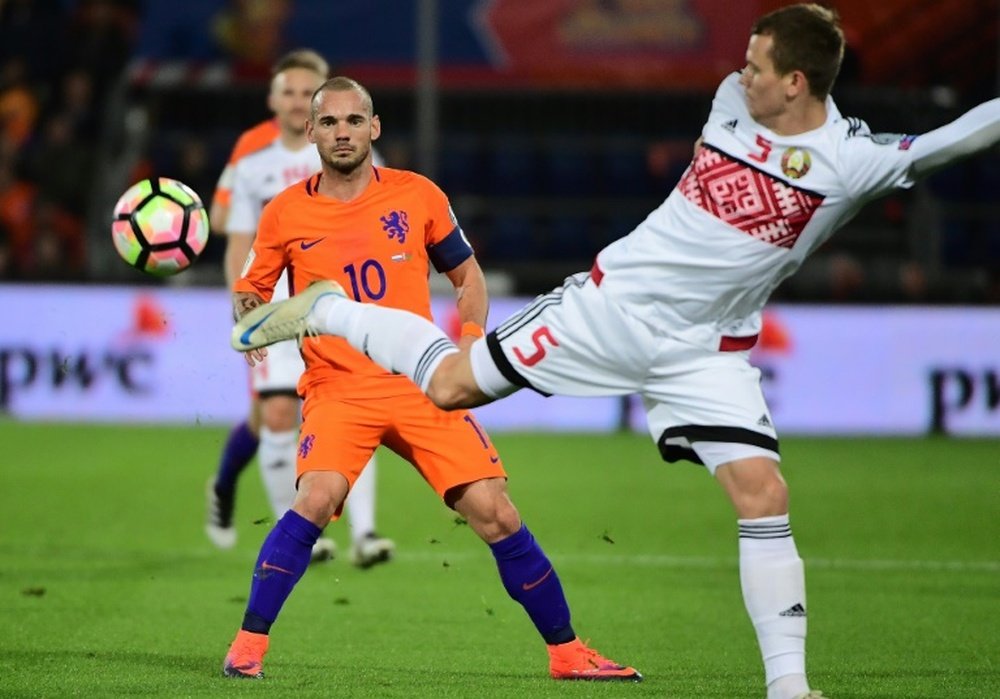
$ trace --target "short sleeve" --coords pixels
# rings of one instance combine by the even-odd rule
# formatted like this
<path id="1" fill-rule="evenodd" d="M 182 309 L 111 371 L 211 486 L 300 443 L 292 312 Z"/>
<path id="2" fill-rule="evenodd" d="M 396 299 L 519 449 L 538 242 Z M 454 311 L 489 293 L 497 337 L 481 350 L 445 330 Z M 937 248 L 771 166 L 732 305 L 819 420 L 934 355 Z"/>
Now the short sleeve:
<path id="1" fill-rule="evenodd" d="M 902 134 L 880 133 L 872 134 L 865 123 L 856 119 L 848 119 L 849 126 L 847 135 L 840 149 L 841 170 L 846 178 L 844 185 L 853 197 L 863 201 L 880 197 L 896 189 L 911 187 L 916 181 L 912 170 L 913 156 L 910 149 L 915 137 Z"/>
<path id="2" fill-rule="evenodd" d="M 234 166 L 231 162 L 226 164 L 218 180 L 213 194 L 212 203 L 212 207 L 229 207 L 231 202 L 232 186 Z"/>
<path id="3" fill-rule="evenodd" d="M 435 185 L 429 181 L 425 181 L 427 190 L 424 197 L 430 209 L 425 234 L 425 244 L 431 262 L 438 272 L 446 272 L 453 269 L 473 255 L 473 249 L 460 226 L 445 194 Z"/>
<path id="4" fill-rule="evenodd" d="M 280 208 L 273 202 L 263 208 L 252 248 L 239 278 L 234 284 L 233 291 L 256 293 L 266 301 L 270 300 L 277 282 L 288 263 L 284 246 L 280 238 Z"/>

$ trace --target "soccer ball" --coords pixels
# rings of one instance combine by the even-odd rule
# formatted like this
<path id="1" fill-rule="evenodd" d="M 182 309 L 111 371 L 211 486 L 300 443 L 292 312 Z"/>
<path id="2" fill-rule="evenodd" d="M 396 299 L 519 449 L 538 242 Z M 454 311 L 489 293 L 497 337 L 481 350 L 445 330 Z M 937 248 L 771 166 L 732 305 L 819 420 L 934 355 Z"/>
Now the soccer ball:
<path id="1" fill-rule="evenodd" d="M 159 177 L 140 181 L 128 189 L 119 199 L 114 209 L 112 225 L 112 237 L 116 250 L 126 262 L 140 270 L 155 276 L 166 276 L 176 274 L 192 264 L 205 247 L 209 236 L 209 219 L 202 201 L 190 187 L 174 179 Z"/>

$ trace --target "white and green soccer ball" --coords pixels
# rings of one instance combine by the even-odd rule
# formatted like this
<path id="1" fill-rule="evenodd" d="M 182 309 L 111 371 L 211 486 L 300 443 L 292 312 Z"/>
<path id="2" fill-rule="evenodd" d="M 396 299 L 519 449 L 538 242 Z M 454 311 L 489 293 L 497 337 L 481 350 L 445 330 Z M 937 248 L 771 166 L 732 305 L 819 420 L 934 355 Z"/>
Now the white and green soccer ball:
<path id="1" fill-rule="evenodd" d="M 112 225 L 112 237 L 117 252 L 129 264 L 146 273 L 157 276 L 167 276 L 175 274 L 190 266 L 205 248 L 209 234 L 209 218 L 201 199 L 190 187 L 174 179 L 159 177 L 140 181 L 128 189 L 119 199 L 114 209 Z"/>

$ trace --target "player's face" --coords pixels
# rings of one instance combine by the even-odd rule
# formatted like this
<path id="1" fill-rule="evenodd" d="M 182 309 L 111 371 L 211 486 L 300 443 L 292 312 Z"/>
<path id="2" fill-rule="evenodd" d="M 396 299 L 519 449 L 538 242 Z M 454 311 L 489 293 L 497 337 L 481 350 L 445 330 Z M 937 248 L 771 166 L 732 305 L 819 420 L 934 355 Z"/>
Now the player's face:
<path id="1" fill-rule="evenodd" d="M 775 120 L 785 112 L 788 102 L 788 84 L 790 77 L 777 74 L 771 58 L 771 51 L 774 39 L 768 35 L 753 34 L 750 38 L 746 55 L 746 65 L 741 74 L 740 83 L 744 88 L 748 111 L 755 121 L 767 127 L 773 126 Z"/>
<path id="2" fill-rule="evenodd" d="M 307 125 L 307 136 L 316 146 L 321 159 L 326 165 L 340 173 L 349 174 L 363 165 L 370 164 L 371 144 L 380 135 L 380 124 L 378 116 L 370 116 L 370 108 L 359 91 L 351 90 L 325 90 L 318 98 L 315 116 Z"/>
<path id="3" fill-rule="evenodd" d="M 291 68 L 280 73 L 273 79 L 268 102 L 278 121 L 279 127 L 283 132 L 300 136 L 304 133 L 306 122 L 309 116 L 310 102 L 312 95 L 323 81 L 322 77 L 314 71 L 304 68 Z"/>

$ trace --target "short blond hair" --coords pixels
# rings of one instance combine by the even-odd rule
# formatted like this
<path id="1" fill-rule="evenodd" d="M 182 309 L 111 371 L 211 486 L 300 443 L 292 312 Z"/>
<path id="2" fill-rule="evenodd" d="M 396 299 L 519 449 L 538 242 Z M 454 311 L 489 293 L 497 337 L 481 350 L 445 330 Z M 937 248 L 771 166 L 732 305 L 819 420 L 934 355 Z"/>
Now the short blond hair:
<path id="1" fill-rule="evenodd" d="M 302 48 L 291 51 L 280 58 L 274 65 L 271 72 L 272 78 L 289 69 L 300 68 L 311 70 L 325 78 L 329 75 L 329 64 L 319 53 L 311 49 Z"/>

